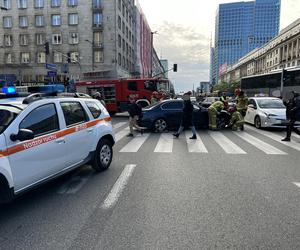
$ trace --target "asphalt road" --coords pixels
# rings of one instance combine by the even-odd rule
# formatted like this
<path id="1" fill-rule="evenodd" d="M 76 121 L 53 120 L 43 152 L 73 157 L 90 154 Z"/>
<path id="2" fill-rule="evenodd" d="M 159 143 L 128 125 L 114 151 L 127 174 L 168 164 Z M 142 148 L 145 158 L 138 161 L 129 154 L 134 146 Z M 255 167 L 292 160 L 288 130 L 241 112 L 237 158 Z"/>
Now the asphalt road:
<path id="1" fill-rule="evenodd" d="M 110 169 L 104 173 L 96 174 L 90 167 L 86 166 L 21 196 L 10 204 L 0 206 L 0 249 L 146 249 L 300 249 L 300 137 L 294 137 L 292 143 L 282 143 L 277 139 L 282 138 L 283 132 L 258 130 L 248 126 L 245 133 L 234 133 L 230 131 L 211 133 L 198 130 L 199 138 L 196 142 L 191 142 L 185 137 L 191 135 L 190 131 L 185 134 L 180 135 L 179 139 L 173 139 L 171 133 L 156 134 L 148 133 L 131 138 L 126 138 L 126 116 L 113 119 L 118 141 L 114 148 L 114 158 Z"/>

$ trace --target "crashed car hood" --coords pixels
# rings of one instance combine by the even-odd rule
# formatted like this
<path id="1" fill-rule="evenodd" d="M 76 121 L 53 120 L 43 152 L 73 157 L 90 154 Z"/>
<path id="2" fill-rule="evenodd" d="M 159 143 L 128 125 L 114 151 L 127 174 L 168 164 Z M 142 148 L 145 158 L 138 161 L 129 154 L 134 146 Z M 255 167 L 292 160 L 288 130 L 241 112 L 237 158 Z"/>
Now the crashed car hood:
<path id="1" fill-rule="evenodd" d="M 285 116 L 286 116 L 286 109 L 261 109 L 261 111 L 266 113 L 269 114 L 273 114 L 277 116 L 282 116 L 280 117 Z"/>

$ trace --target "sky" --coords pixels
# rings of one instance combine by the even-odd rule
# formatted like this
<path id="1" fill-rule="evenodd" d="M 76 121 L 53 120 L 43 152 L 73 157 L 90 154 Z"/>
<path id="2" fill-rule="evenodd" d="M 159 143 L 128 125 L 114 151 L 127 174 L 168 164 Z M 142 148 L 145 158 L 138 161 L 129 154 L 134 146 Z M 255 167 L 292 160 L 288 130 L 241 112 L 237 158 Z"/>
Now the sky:
<path id="1" fill-rule="evenodd" d="M 174 0 L 138 0 L 146 17 L 152 31 L 157 31 L 157 34 L 154 34 L 154 46 L 157 53 L 160 58 L 169 60 L 169 69 L 174 63 L 178 63 L 178 72 L 170 72 L 169 77 L 174 85 L 176 92 L 192 90 L 194 85 L 195 90 L 201 81 L 209 81 L 210 49 L 210 42 L 211 38 L 214 33 L 215 19 L 215 14 L 219 4 L 233 2 L 240 2 L 233 0 Z M 300 0 L 281 0 L 281 8 L 280 29 L 285 27 L 300 17 Z"/>

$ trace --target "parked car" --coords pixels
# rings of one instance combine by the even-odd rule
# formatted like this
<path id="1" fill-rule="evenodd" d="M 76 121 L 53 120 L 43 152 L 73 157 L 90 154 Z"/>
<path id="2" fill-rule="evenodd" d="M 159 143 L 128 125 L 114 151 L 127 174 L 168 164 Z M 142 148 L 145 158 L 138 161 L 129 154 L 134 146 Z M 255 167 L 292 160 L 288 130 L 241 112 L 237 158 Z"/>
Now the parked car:
<path id="1" fill-rule="evenodd" d="M 162 132 L 166 130 L 178 129 L 179 125 L 180 126 L 184 101 L 180 99 L 166 100 L 157 103 L 143 109 L 143 117 L 139 121 L 139 125 L 141 126 L 157 132 Z M 208 113 L 207 108 L 205 108 L 195 104 L 193 104 L 194 108 L 193 114 L 195 126 L 198 128 L 208 128 Z"/>
<path id="2" fill-rule="evenodd" d="M 96 171 L 101 171 L 107 169 L 110 165 L 113 155 L 112 147 L 115 141 L 110 117 L 107 111 L 101 103 L 97 100 L 73 94 L 73 97 L 44 97 L 40 94 L 33 94 L 25 98 L 4 99 L 0 101 L 0 202 L 8 202 L 17 195 L 42 183 L 48 180 L 63 174 L 84 164 L 90 163 Z"/>
<path id="3" fill-rule="evenodd" d="M 280 128 L 285 127 L 287 122 L 286 119 L 286 108 L 281 99 L 272 97 L 254 97 L 249 99 L 248 106 L 245 118 L 245 122 L 252 124 L 254 124 L 256 128 L 269 127 L 276 127 Z M 295 125 L 299 125 L 299 121 L 298 123 Z"/>
<path id="4" fill-rule="evenodd" d="M 200 104 L 201 106 L 207 108 L 213 103 L 220 100 L 220 97 L 206 97 Z"/>

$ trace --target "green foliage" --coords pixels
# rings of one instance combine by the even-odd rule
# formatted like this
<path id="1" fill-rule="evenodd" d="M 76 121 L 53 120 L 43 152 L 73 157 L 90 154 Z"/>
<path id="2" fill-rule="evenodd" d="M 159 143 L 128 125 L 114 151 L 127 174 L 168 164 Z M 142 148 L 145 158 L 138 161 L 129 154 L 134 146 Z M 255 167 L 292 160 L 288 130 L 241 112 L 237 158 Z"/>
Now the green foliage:
<path id="1" fill-rule="evenodd" d="M 229 83 L 223 82 L 215 86 L 214 87 L 214 91 L 231 92 L 235 92 L 233 91 L 237 88 L 240 88 L 240 82 L 235 82 Z"/>

